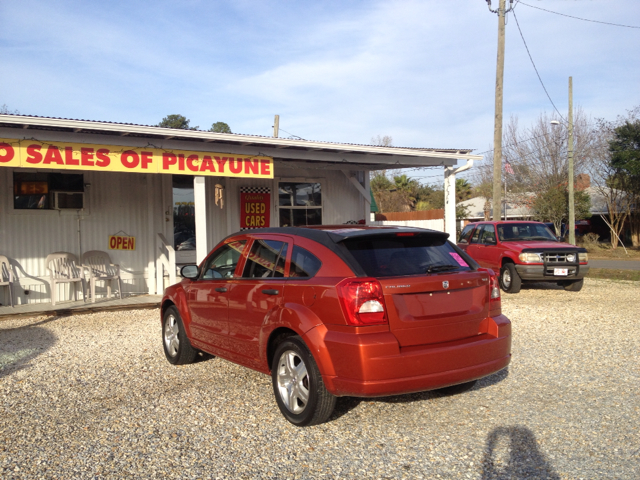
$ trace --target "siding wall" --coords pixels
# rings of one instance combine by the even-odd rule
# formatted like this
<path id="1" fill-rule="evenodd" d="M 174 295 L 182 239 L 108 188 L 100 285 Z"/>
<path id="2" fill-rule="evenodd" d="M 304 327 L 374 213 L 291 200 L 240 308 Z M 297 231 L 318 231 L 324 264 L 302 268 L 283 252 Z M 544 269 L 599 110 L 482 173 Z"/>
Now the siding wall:
<path id="1" fill-rule="evenodd" d="M 158 233 L 163 233 L 168 241 L 172 241 L 171 221 L 172 201 L 171 179 L 169 175 L 152 175 L 111 172 L 84 172 L 85 192 L 85 209 L 79 217 L 77 210 L 13 211 L 13 168 L 0 168 L 0 253 L 10 258 L 18 284 L 14 290 L 16 304 L 50 302 L 51 294 L 44 260 L 48 254 L 59 251 L 67 251 L 79 256 L 81 251 L 102 250 L 109 253 L 113 262 L 120 265 L 124 294 L 149 293 L 149 275 L 154 273 Z M 271 226 L 278 226 L 277 202 L 278 198 L 277 181 L 318 181 L 322 183 L 323 224 L 340 224 L 364 218 L 364 199 L 343 173 L 338 170 L 285 168 L 276 161 L 274 180 L 208 177 L 206 181 L 207 195 L 207 223 L 208 249 L 212 249 L 217 243 L 229 234 L 239 230 L 239 210 L 240 186 L 262 186 L 271 188 Z M 108 236 L 123 233 L 136 237 L 136 251 L 108 250 Z M 224 205 L 222 209 L 214 203 L 215 184 L 224 185 Z M 68 287 L 63 287 L 58 298 L 62 300 L 71 298 Z M 97 286 L 97 297 L 105 293 L 104 281 Z M 7 288 L 0 289 L 0 302 L 8 305 L 8 299 L 3 297 Z"/>

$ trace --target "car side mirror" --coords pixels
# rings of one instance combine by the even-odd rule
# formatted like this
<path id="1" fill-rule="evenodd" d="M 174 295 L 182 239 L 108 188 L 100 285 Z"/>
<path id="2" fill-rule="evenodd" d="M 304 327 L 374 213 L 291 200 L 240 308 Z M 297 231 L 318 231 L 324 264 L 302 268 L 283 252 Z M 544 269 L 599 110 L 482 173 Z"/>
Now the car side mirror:
<path id="1" fill-rule="evenodd" d="M 492 245 L 496 245 L 496 243 L 497 243 L 495 238 L 486 238 L 485 241 L 486 244 Z"/>
<path id="2" fill-rule="evenodd" d="M 180 273 L 181 276 L 192 280 L 197 278 L 199 273 L 197 265 L 186 265 L 181 268 Z"/>

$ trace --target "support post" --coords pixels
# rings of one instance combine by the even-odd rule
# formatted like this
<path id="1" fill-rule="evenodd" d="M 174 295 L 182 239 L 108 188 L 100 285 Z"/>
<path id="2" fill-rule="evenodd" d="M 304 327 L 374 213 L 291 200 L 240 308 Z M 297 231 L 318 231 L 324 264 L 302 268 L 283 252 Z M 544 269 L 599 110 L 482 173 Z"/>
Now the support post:
<path id="1" fill-rule="evenodd" d="M 499 0 L 499 6 L 497 10 L 491 9 L 491 0 L 487 0 L 490 11 L 498 14 L 498 44 L 496 74 L 495 101 L 494 136 L 493 177 L 493 194 L 492 203 L 493 213 L 492 220 L 500 220 L 502 203 L 501 194 L 502 149 L 503 98 L 504 61 L 505 55 L 505 19 L 506 13 L 512 10 L 513 0 L 510 0 L 510 6 L 508 10 L 506 8 L 506 0 Z"/>
<path id="2" fill-rule="evenodd" d="M 575 214 L 574 191 L 574 160 L 573 156 L 574 152 L 573 125 L 572 77 L 569 77 L 569 101 L 568 124 L 568 191 L 569 203 L 568 207 L 569 211 L 568 217 L 569 243 L 575 246 Z"/>
<path id="3" fill-rule="evenodd" d="M 194 192 L 195 214 L 196 246 L 196 262 L 199 264 L 206 256 L 208 252 L 207 235 L 206 195 L 205 177 L 197 176 L 194 179 Z"/>

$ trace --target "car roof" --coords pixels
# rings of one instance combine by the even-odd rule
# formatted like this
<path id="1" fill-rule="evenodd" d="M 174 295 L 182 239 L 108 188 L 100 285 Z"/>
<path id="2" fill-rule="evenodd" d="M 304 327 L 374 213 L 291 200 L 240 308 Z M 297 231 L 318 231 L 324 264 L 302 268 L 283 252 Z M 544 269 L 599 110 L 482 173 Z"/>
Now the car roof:
<path id="1" fill-rule="evenodd" d="M 283 234 L 304 237 L 324 244 L 326 242 L 338 243 L 348 239 L 386 235 L 395 235 L 399 233 L 410 233 L 420 236 L 424 235 L 448 238 L 450 234 L 443 232 L 434 230 L 415 227 L 393 226 L 382 226 L 348 225 L 328 225 L 301 227 L 279 227 L 255 229 L 256 230 L 241 232 L 245 234 Z"/>
<path id="2" fill-rule="evenodd" d="M 394 236 L 400 233 L 410 233 L 416 236 L 436 236 L 445 240 L 449 237 L 448 233 L 433 230 L 414 227 L 351 225 L 327 225 L 308 227 L 284 227 L 262 228 L 238 232 L 226 238 L 225 242 L 231 238 L 243 235 L 277 234 L 302 237 L 316 242 L 326 247 L 341 258 L 357 276 L 366 276 L 366 273 L 349 252 L 343 242 L 348 239 L 385 236 Z"/>

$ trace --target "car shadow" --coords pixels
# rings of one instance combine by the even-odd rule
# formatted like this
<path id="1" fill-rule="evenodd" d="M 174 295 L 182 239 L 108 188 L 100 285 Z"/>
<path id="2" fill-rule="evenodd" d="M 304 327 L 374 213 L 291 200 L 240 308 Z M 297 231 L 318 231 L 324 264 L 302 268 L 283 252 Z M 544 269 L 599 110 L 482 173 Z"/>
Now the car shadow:
<path id="1" fill-rule="evenodd" d="M 364 401 L 378 403 L 410 403 L 418 401 L 424 401 L 444 397 L 458 395 L 435 390 L 420 392 L 409 394 L 373 398 L 351 397 L 338 397 L 335 409 L 330 420 L 334 420 L 347 414 L 354 409 Z M 508 367 L 500 371 L 479 380 L 469 391 L 476 391 L 496 384 L 501 382 L 508 377 L 509 371 Z"/>
<path id="2" fill-rule="evenodd" d="M 23 369 L 29 368 L 31 360 L 50 349 L 58 340 L 57 336 L 41 325 L 60 319 L 60 316 L 55 316 L 32 324 L 10 329 L 6 329 L 0 330 L 0 334 L 2 339 L 0 343 L 0 379 L 1 379 Z"/>
<path id="3" fill-rule="evenodd" d="M 554 282 L 523 282 L 520 290 L 554 290 L 563 291 L 564 287 Z"/>
<path id="4" fill-rule="evenodd" d="M 535 436 L 531 430 L 523 426 L 512 426 L 508 427 L 498 427 L 491 431 L 486 440 L 483 462 L 482 480 L 523 479 L 539 479 L 560 480 L 559 476 L 554 470 L 543 454 L 539 449 Z"/>

